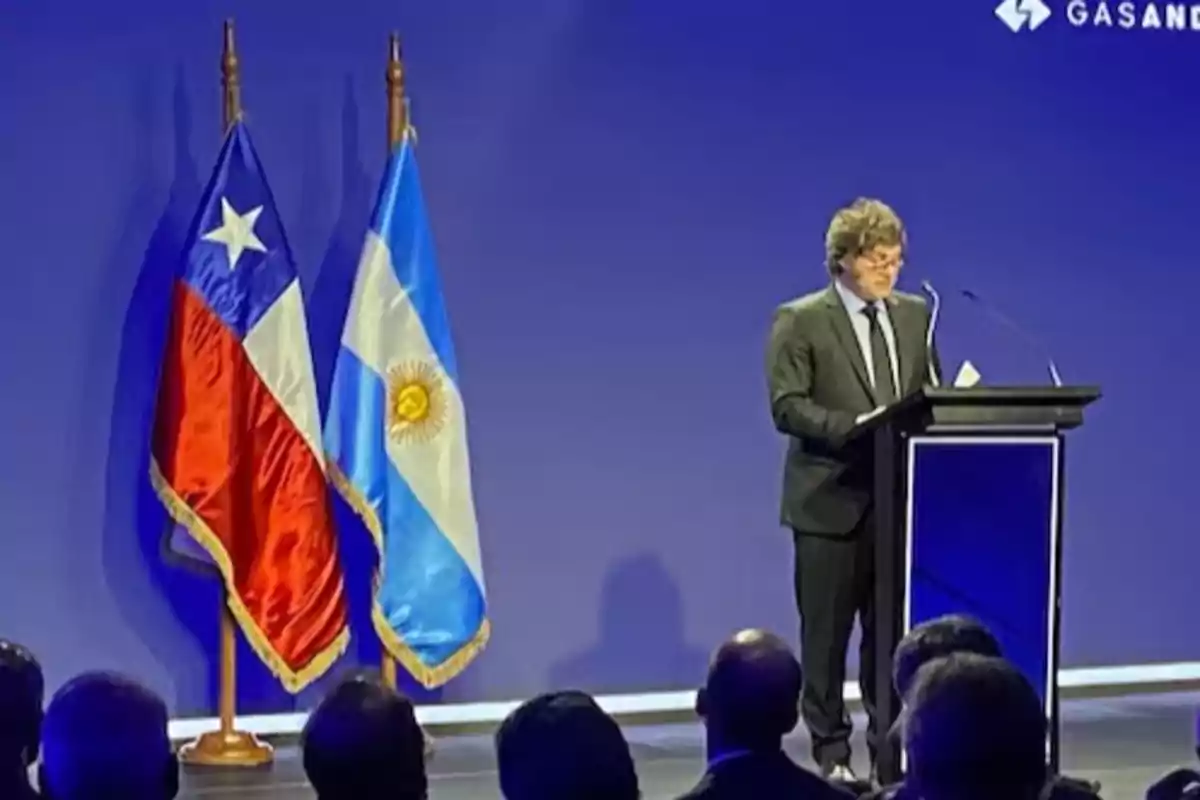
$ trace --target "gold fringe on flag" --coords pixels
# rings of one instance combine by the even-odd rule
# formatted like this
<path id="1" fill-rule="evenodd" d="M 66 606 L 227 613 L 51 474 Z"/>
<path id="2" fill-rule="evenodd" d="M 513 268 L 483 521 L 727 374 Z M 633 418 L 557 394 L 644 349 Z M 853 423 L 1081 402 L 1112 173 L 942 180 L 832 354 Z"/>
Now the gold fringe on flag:
<path id="1" fill-rule="evenodd" d="M 373 596 L 372 609 L 373 626 L 384 648 L 398 662 L 426 689 L 435 689 L 456 678 L 488 644 L 491 630 L 490 622 L 485 618 L 471 639 L 466 642 L 446 661 L 434 668 L 424 664 L 415 651 L 397 635 L 390 625 L 381 607 Z M 384 557 L 384 545 L 382 527 L 376 511 L 340 469 L 331 456 L 327 456 L 327 468 L 331 483 L 347 503 L 361 519 L 375 543 L 380 565 Z M 377 595 L 380 580 L 379 569 L 377 568 L 373 587 Z"/>
<path id="2" fill-rule="evenodd" d="M 349 626 L 345 627 L 329 646 L 320 652 L 302 670 L 296 671 L 287 663 L 270 642 L 244 604 L 235 586 L 233 565 L 223 545 L 204 520 L 183 501 L 165 479 L 155 459 L 151 458 L 150 477 L 155 492 L 173 520 L 187 531 L 190 536 L 206 551 L 216 565 L 225 585 L 229 608 L 253 650 L 290 693 L 297 694 L 329 670 L 347 649 L 350 639 Z"/>

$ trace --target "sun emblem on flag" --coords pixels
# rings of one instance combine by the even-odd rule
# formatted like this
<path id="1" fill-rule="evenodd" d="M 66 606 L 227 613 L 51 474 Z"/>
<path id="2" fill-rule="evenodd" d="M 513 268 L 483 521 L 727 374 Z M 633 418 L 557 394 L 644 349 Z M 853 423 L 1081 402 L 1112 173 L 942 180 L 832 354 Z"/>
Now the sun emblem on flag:
<path id="1" fill-rule="evenodd" d="M 391 367 L 388 374 L 388 433 L 391 438 L 401 443 L 428 441 L 438 434 L 445 424 L 448 413 L 448 406 L 443 379 L 435 367 L 427 362 L 410 362 Z"/>

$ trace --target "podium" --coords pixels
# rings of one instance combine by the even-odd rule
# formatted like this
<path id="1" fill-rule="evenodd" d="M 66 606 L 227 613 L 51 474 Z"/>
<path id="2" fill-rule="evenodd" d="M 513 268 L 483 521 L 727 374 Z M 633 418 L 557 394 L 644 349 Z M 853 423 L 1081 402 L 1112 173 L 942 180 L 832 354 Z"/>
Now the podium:
<path id="1" fill-rule="evenodd" d="M 981 387 L 973 388 L 928 388 L 902 399 L 852 430 L 847 442 L 873 450 L 876 541 L 876 693 L 879 723 L 890 731 L 900 712 L 892 687 L 892 656 L 901 637 L 916 624 L 950 613 L 966 613 L 980 619 L 998 638 L 1006 658 L 1027 676 L 1043 699 L 1048 721 L 1047 759 L 1051 768 L 1057 770 L 1059 758 L 1058 677 L 1065 432 L 1082 425 L 1084 408 L 1101 396 L 1097 387 Z M 893 738 L 877 754 L 878 779 L 886 785 L 902 778 L 900 743 Z"/>

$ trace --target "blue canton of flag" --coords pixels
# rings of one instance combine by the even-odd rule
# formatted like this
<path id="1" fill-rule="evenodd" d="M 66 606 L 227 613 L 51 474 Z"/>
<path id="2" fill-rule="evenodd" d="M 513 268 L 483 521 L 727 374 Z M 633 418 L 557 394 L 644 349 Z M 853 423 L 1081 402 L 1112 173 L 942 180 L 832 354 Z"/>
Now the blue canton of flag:
<path id="1" fill-rule="evenodd" d="M 273 305 L 296 278 L 296 269 L 262 167 L 244 124 L 237 123 L 226 139 L 219 161 L 225 167 L 215 173 L 206 195 L 214 201 L 200 208 L 181 277 L 205 298 L 207 305 L 240 337 L 244 337 Z M 197 240 L 220 245 L 213 247 L 198 246 Z"/>
<path id="2" fill-rule="evenodd" d="M 389 160 L 360 261 L 336 365 L 324 435 L 331 480 L 364 521 L 380 552 L 373 623 L 387 651 L 427 689 L 443 685 L 462 671 L 485 646 L 489 633 L 481 556 L 471 484 L 466 422 L 457 368 L 411 136 L 406 136 Z"/>

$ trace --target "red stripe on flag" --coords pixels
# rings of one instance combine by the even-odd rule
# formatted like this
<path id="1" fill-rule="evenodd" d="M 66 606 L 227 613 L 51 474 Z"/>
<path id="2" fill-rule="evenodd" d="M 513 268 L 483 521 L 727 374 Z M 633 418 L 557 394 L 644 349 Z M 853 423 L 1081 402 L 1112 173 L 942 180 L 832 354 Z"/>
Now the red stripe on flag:
<path id="1" fill-rule="evenodd" d="M 152 449 L 161 481 L 175 498 L 164 498 L 174 514 L 213 555 L 235 597 L 231 607 L 249 618 L 240 620 L 249 641 L 294 692 L 326 670 L 346 646 L 347 608 L 325 476 L 314 453 L 256 372 L 240 342 L 192 289 L 177 281 L 174 290 L 172 318 L 160 383 Z"/>

